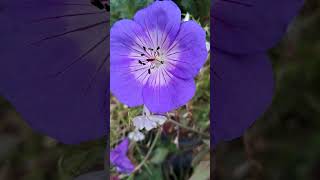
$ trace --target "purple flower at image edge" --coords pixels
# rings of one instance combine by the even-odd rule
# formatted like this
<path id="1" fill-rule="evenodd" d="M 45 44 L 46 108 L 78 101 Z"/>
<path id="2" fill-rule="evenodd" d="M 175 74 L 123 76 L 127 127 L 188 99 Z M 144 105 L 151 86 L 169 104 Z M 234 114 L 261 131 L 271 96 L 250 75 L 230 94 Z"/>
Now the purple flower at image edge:
<path id="1" fill-rule="evenodd" d="M 127 156 L 129 142 L 130 141 L 126 138 L 121 141 L 121 142 L 117 147 L 110 151 L 110 160 L 111 164 L 115 166 L 118 172 L 121 173 L 129 174 L 134 170 L 134 166 L 130 160 Z"/>
<path id="2" fill-rule="evenodd" d="M 277 43 L 286 32 L 288 25 L 298 12 L 303 4 L 303 0 L 283 0 L 281 1 L 275 0 L 243 1 L 237 0 L 213 0 L 211 6 L 211 48 L 212 52 L 211 75 L 212 90 L 211 97 L 211 131 L 211 141 L 213 145 L 219 142 L 229 140 L 242 136 L 244 132 L 255 120 L 259 118 L 271 103 L 274 91 L 274 82 L 271 63 L 266 52 Z"/>
<path id="3" fill-rule="evenodd" d="M 187 103 L 193 96 L 196 89 L 194 79 L 205 62 L 207 57 L 206 42 L 206 32 L 194 21 L 181 22 L 181 12 L 177 5 L 170 1 L 156 1 L 149 6 L 137 12 L 132 20 L 127 19 L 116 22 L 110 30 L 110 48 L 111 52 L 110 61 L 110 87 L 111 91 L 116 98 L 123 103 L 131 107 L 133 106 L 144 105 L 153 113 L 164 113 L 177 108 Z"/>
<path id="4" fill-rule="evenodd" d="M 109 16 L 106 9 L 101 9 L 91 4 L 89 0 L 77 0 L 83 5 L 66 5 L 66 0 L 50 0 L 46 1 L 32 0 L 15 1 L 5 0 L 0 2 L 0 27 L 1 40 L 7 44 L 0 47 L 0 93 L 15 109 L 21 118 L 36 132 L 53 138 L 65 144 L 75 144 L 104 137 L 108 134 L 109 92 L 109 73 L 108 69 L 109 51 Z"/>

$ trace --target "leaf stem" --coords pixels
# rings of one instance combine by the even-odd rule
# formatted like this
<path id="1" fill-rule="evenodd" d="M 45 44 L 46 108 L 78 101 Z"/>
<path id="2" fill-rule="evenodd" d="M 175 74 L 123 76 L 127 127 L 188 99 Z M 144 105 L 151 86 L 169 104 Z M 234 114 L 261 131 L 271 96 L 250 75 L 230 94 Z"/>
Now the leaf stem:
<path id="1" fill-rule="evenodd" d="M 180 123 L 169 118 L 168 118 L 167 122 L 168 121 L 182 128 L 189 130 L 198 134 L 207 138 L 210 138 L 210 136 L 204 133 L 198 131 L 194 129 Z"/>
<path id="2" fill-rule="evenodd" d="M 132 173 L 133 174 L 139 170 L 145 163 L 149 158 L 159 138 L 161 133 L 161 129 L 160 127 L 156 135 L 156 136 L 153 141 L 150 148 L 145 157 L 140 163 L 137 167 L 136 165 L 136 167 Z"/>

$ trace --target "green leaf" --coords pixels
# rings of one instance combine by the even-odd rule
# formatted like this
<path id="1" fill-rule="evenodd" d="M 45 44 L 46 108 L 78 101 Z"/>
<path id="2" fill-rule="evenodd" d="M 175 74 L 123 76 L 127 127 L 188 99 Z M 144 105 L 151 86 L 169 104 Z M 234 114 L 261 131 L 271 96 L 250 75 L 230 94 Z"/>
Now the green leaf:
<path id="1" fill-rule="evenodd" d="M 155 151 L 154 155 L 150 161 L 151 162 L 155 164 L 160 164 L 164 161 L 167 156 L 169 152 L 170 151 L 166 148 L 157 148 Z"/>

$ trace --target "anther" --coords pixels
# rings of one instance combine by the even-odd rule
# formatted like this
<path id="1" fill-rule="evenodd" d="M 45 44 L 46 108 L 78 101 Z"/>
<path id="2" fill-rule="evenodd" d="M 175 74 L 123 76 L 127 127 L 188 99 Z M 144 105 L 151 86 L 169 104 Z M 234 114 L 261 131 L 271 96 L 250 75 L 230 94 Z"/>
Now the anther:
<path id="1" fill-rule="evenodd" d="M 147 48 L 152 51 L 154 50 L 152 48 Z"/>
<path id="2" fill-rule="evenodd" d="M 158 50 L 161 48 L 158 46 L 157 49 Z"/>
<path id="3" fill-rule="evenodd" d="M 144 51 L 146 51 L 146 47 L 143 46 Z"/>
<path id="4" fill-rule="evenodd" d="M 149 69 L 148 68 L 148 73 L 151 74 L 151 70 Z"/>
<path id="5" fill-rule="evenodd" d="M 145 56 L 145 54 L 141 54 L 141 56 Z"/>
<path id="6" fill-rule="evenodd" d="M 143 65 L 147 65 L 144 63 L 143 63 L 140 59 L 138 62 Z"/>

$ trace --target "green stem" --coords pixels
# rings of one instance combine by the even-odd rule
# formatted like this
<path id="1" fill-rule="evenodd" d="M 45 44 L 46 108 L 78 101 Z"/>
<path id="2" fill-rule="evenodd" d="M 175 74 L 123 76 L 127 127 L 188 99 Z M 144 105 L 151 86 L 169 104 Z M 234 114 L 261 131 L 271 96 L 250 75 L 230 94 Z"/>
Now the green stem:
<path id="1" fill-rule="evenodd" d="M 150 148 L 145 157 L 140 163 L 137 167 L 136 165 L 136 167 L 132 173 L 133 174 L 139 170 L 145 163 L 149 158 L 159 138 L 161 133 L 161 129 L 160 127 L 157 133 L 155 138 L 154 139 L 153 143 L 152 143 Z"/>
<path id="2" fill-rule="evenodd" d="M 210 138 L 210 136 L 204 133 L 198 131 L 194 129 L 184 125 L 176 121 L 170 119 L 166 120 L 182 128 L 189 130 L 198 134 L 205 137 L 206 138 Z"/>

